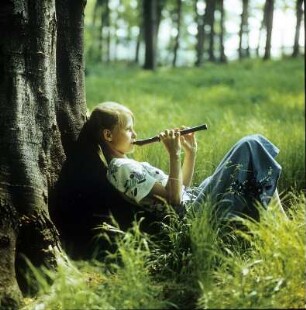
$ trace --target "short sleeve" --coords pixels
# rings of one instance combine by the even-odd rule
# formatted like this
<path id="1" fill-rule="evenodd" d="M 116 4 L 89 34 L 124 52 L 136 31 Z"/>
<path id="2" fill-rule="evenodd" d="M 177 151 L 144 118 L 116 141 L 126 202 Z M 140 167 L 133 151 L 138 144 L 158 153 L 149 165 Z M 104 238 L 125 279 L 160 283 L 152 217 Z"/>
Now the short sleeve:
<path id="1" fill-rule="evenodd" d="M 140 203 L 141 200 L 148 195 L 156 182 L 156 179 L 148 173 L 146 169 L 138 162 L 128 159 L 115 159 L 110 163 L 107 175 L 109 182 L 118 190 L 137 203 Z"/>

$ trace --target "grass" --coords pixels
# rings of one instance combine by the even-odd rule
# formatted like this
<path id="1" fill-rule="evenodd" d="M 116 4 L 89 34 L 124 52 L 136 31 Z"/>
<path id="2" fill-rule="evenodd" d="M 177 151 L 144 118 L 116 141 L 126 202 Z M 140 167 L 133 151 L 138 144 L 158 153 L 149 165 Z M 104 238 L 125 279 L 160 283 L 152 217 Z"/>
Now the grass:
<path id="1" fill-rule="evenodd" d="M 305 196 L 295 196 L 289 212 L 290 219 L 286 220 L 277 211 L 275 206 L 270 207 L 275 210 L 261 213 L 261 223 L 244 220 L 243 225 L 248 229 L 229 231 L 214 220 L 210 206 L 205 206 L 202 213 L 196 216 L 190 215 L 182 225 L 175 217 L 164 228 L 169 238 L 157 241 L 139 231 L 139 226 L 136 222 L 133 228 L 125 233 L 118 233 L 117 239 L 118 251 L 107 258 L 105 262 L 70 262 L 65 259 L 60 259 L 58 272 L 33 269 L 41 287 L 40 294 L 34 299 L 26 299 L 24 309 L 184 309 L 188 308 L 211 309 L 258 309 L 262 308 L 277 309 L 305 308 Z M 52 279 L 53 285 L 45 280 L 46 273 Z"/>
<path id="2" fill-rule="evenodd" d="M 278 213 L 275 205 L 271 205 L 270 212 L 262 212 L 260 224 L 245 220 L 234 230 L 217 222 L 214 218 L 211 204 L 204 205 L 201 214 L 190 214 L 182 221 L 172 214 L 163 224 L 163 235 L 153 237 L 140 232 L 138 222 L 128 232 L 121 232 L 119 227 L 112 230 L 117 232 L 116 242 L 118 246 L 117 252 L 110 254 L 104 262 L 91 261 L 83 262 L 73 262 L 63 257 L 59 258 L 59 268 L 57 272 L 31 268 L 41 287 L 40 292 L 35 299 L 25 299 L 24 309 L 101 309 L 238 308 L 306 308 L 305 287 L 305 171 L 304 94 L 304 60 L 288 60 L 264 62 L 254 60 L 234 63 L 223 66 L 207 64 L 203 69 L 180 68 L 176 69 L 161 69 L 156 72 L 143 71 L 135 67 L 115 66 L 89 68 L 86 84 L 88 106 L 91 110 L 97 103 L 108 100 L 117 101 L 127 105 L 135 112 L 137 136 L 143 138 L 154 135 L 163 129 L 183 124 L 188 125 L 209 124 L 209 131 L 197 133 L 199 146 L 195 184 L 212 172 L 227 150 L 235 141 L 247 134 L 260 133 L 266 136 L 280 148 L 278 159 L 283 168 L 279 186 L 289 219 L 285 219 Z M 136 159 L 150 162 L 167 170 L 167 158 L 160 144 L 138 148 L 133 155 Z M 52 284 L 44 279 L 46 274 L 52 279 Z"/>

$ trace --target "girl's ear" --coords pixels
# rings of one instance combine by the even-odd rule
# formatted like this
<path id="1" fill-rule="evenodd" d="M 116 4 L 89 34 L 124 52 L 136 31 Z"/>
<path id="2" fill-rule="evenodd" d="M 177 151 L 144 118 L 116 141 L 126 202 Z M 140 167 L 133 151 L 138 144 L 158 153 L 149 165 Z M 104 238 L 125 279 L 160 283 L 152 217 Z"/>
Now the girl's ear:
<path id="1" fill-rule="evenodd" d="M 112 141 L 112 132 L 108 129 L 104 129 L 102 133 L 103 137 L 104 140 L 110 142 Z"/>

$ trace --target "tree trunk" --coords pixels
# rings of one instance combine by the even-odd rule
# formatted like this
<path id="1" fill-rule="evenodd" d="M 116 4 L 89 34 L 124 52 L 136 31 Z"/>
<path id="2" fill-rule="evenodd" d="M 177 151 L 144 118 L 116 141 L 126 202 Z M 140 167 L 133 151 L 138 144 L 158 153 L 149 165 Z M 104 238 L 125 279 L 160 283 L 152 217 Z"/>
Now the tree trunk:
<path id="1" fill-rule="evenodd" d="M 205 34 L 204 30 L 205 14 L 201 15 L 198 13 L 197 4 L 198 1 L 195 1 L 195 11 L 196 17 L 197 31 L 196 40 L 197 38 L 196 45 L 196 57 L 195 66 L 199 67 L 203 64 L 204 48 Z"/>
<path id="2" fill-rule="evenodd" d="M 225 31 L 224 22 L 225 17 L 224 19 L 225 14 L 224 9 L 224 0 L 219 0 L 219 7 L 221 15 L 220 24 L 220 62 L 226 63 L 225 62 L 227 61 L 225 53 L 224 44 L 224 35 Z"/>
<path id="3" fill-rule="evenodd" d="M 264 5 L 263 12 L 263 17 L 261 23 L 261 25 L 259 31 L 258 44 L 256 50 L 256 56 L 259 57 L 261 44 L 261 40 L 263 31 L 266 29 L 267 21 L 267 12 L 268 2 L 270 1 L 266 1 Z"/>
<path id="4" fill-rule="evenodd" d="M 214 0 L 207 0 L 207 23 L 209 26 L 210 31 L 209 32 L 209 46 L 208 50 L 209 60 L 213 62 L 214 60 L 215 62 L 214 49 L 214 41 L 215 33 L 214 26 L 215 20 L 214 16 L 215 10 L 215 6 L 216 4 Z"/>
<path id="5" fill-rule="evenodd" d="M 143 28 L 141 27 L 139 27 L 139 33 L 137 37 L 136 47 L 135 52 L 135 59 L 134 61 L 137 65 L 139 62 L 139 60 L 140 46 L 143 35 Z"/>
<path id="6" fill-rule="evenodd" d="M 83 51 L 84 41 L 83 37 L 84 25 L 84 11 L 86 0 L 56 0 L 57 28 L 57 88 L 58 92 L 57 109 L 57 118 L 58 124 L 61 134 L 62 143 L 66 156 L 70 154 L 73 148 L 73 144 L 76 140 L 81 129 L 86 119 L 85 85 L 84 78 L 84 60 Z"/>
<path id="7" fill-rule="evenodd" d="M 110 21 L 110 17 L 109 0 L 104 0 L 102 4 L 101 25 L 101 58 L 103 62 L 104 58 L 107 63 L 111 62 L 110 61 L 110 46 L 111 42 Z M 105 54 L 104 56 L 103 49 L 103 42 L 105 45 Z"/>
<path id="8" fill-rule="evenodd" d="M 100 22 L 98 34 L 98 48 L 99 54 L 98 61 L 104 62 L 103 61 L 109 62 L 110 60 L 110 18 L 109 1 L 107 0 L 97 0 L 95 6 L 95 11 L 94 18 L 96 14 L 100 13 Z"/>
<path id="9" fill-rule="evenodd" d="M 249 32 L 248 28 L 249 28 L 248 22 L 249 12 L 248 14 L 249 8 L 249 0 L 243 0 L 243 5 L 241 17 L 241 21 L 239 33 L 239 46 L 238 51 L 239 59 L 241 59 L 245 57 L 249 57 Z"/>
<path id="10" fill-rule="evenodd" d="M 144 23 L 143 16 L 143 11 L 144 7 L 143 0 L 138 0 L 138 6 L 139 10 L 138 14 L 138 18 L 139 32 L 137 38 L 135 53 L 135 63 L 139 64 L 139 55 L 141 42 L 143 38 Z"/>
<path id="11" fill-rule="evenodd" d="M 144 3 L 144 29 L 145 51 L 145 56 L 144 69 L 152 70 L 156 70 L 156 63 L 157 31 L 157 0 L 144 0 L 143 5 Z"/>
<path id="12" fill-rule="evenodd" d="M 0 8 L 0 133 L 0 246 L 1 250 L 0 269 L 0 305 L 4 307 L 17 308 L 21 299 L 20 288 L 27 288 L 21 278 L 16 281 L 15 256 L 25 255 L 35 266 L 45 265 L 51 267 L 56 265 L 55 247 L 59 246 L 57 231 L 50 219 L 48 210 L 52 190 L 65 157 L 65 152 L 69 153 L 72 147 L 71 140 L 75 140 L 84 120 L 86 108 L 84 99 L 83 58 L 83 41 L 79 33 L 83 28 L 83 17 L 84 1 L 58 1 L 57 6 L 53 1 L 39 0 L 27 5 L 21 0 L 4 0 Z"/>
<path id="13" fill-rule="evenodd" d="M 101 0 L 96 0 L 96 1 L 92 16 L 91 35 L 93 39 L 88 50 L 87 54 L 87 58 L 88 58 L 90 62 L 95 62 L 93 63 L 101 62 L 101 53 L 98 51 L 101 51 L 102 47 L 102 38 L 101 27 L 99 23 L 100 22 L 96 22 L 101 15 Z"/>
<path id="14" fill-rule="evenodd" d="M 139 60 L 140 46 L 143 35 L 143 27 L 139 27 L 139 33 L 137 37 L 136 47 L 135 52 L 135 59 L 134 61 L 137 65 L 139 62 Z"/>
<path id="15" fill-rule="evenodd" d="M 174 55 L 172 63 L 172 66 L 175 67 L 176 65 L 177 57 L 177 53 L 179 48 L 180 34 L 181 26 L 182 4 L 182 0 L 177 0 L 176 20 L 177 30 L 177 34 L 175 38 L 174 51 Z"/>
<path id="16" fill-rule="evenodd" d="M 293 50 L 292 57 L 297 57 L 299 54 L 299 42 L 301 23 L 303 15 L 303 7 L 302 9 L 303 4 L 303 0 L 297 0 L 296 5 L 296 27 L 294 41 L 294 45 Z"/>
<path id="17" fill-rule="evenodd" d="M 162 12 L 164 8 L 166 1 L 167 0 L 155 0 L 157 1 L 156 4 L 156 37 L 158 34 L 160 25 L 162 18 Z"/>
<path id="18" fill-rule="evenodd" d="M 274 4 L 274 0 L 266 0 L 266 24 L 266 42 L 265 49 L 264 60 L 267 60 L 271 58 L 271 46 L 272 32 L 273 24 Z"/>

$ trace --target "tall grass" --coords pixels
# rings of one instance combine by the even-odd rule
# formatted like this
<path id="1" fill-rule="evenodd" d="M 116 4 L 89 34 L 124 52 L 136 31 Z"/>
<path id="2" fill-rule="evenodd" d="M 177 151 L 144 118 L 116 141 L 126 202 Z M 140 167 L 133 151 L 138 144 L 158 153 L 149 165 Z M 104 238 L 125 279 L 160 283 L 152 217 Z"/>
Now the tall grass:
<path id="1" fill-rule="evenodd" d="M 223 251 L 217 251 L 218 256 L 221 257 L 218 267 L 214 270 L 210 270 L 213 285 L 209 286 L 204 285 L 207 281 L 207 277 L 202 277 L 202 294 L 198 301 L 199 308 L 271 308 L 275 309 L 298 308 L 305 308 L 305 302 L 305 217 L 304 209 L 305 199 L 301 197 L 300 201 L 296 203 L 290 211 L 290 220 L 284 219 L 282 214 L 276 210 L 276 206 L 272 206 L 273 212 L 261 212 L 261 222 L 243 221 L 249 233 L 236 230 L 235 234 L 248 242 L 249 248 L 241 252 L 241 240 L 236 243 L 227 244 L 222 240 L 218 241 Z M 195 229 L 194 235 L 198 238 L 198 229 Z"/>
<path id="2" fill-rule="evenodd" d="M 190 213 L 182 223 L 175 215 L 164 223 L 165 236 L 157 241 L 139 231 L 139 223 L 135 223 L 129 231 L 118 233 L 116 240 L 118 248 L 116 252 L 109 255 L 105 262 L 70 262 L 65 259 L 60 259 L 58 272 L 31 268 L 41 287 L 40 294 L 36 300 L 26 299 L 24 309 L 145 309 L 193 308 L 208 309 L 232 308 L 239 309 L 252 308 L 256 309 L 263 308 L 280 309 L 305 308 L 305 197 L 294 195 L 291 200 L 292 204 L 288 213 L 289 219 L 285 218 L 277 209 L 276 205 L 272 205 L 269 211 L 261 211 L 261 223 L 241 219 L 242 227 L 234 229 L 220 223 L 214 218 L 211 204 L 204 205 L 201 211 L 194 214 Z M 45 280 L 46 273 L 53 284 Z"/>
<path id="3" fill-rule="evenodd" d="M 289 220 L 278 213 L 276 204 L 271 206 L 268 212 L 261 211 L 261 223 L 244 220 L 234 229 L 215 220 L 212 206 L 208 203 L 204 204 L 200 212 L 191 212 L 182 220 L 170 212 L 162 224 L 162 234 L 155 236 L 149 236 L 140 231 L 138 222 L 128 232 L 121 232 L 119 227 L 115 227 L 117 251 L 109 254 L 105 261 L 72 262 L 68 259 L 60 259 L 58 271 L 30 269 L 40 284 L 40 292 L 36 299 L 25 299 L 24 309 L 114 309 L 225 308 L 305 308 L 306 303 L 305 288 L 305 196 L 302 191 L 305 187 L 304 79 L 303 59 L 270 62 L 248 61 L 221 66 L 207 65 L 201 69 L 162 69 L 153 73 L 134 68 L 114 67 L 101 67 L 89 68 L 86 81 L 88 108 L 92 109 L 97 103 L 108 100 L 117 101 L 127 105 L 134 111 L 139 138 L 155 135 L 159 130 L 183 124 L 194 125 L 204 122 L 209 125 L 209 130 L 197 134 L 199 147 L 195 177 L 196 184 L 212 172 L 229 147 L 244 135 L 257 132 L 265 135 L 281 149 L 278 159 L 283 168 L 279 186 Z M 137 149 L 133 155 L 136 159 L 149 162 L 167 170 L 167 157 L 161 145 L 153 144 Z"/>

